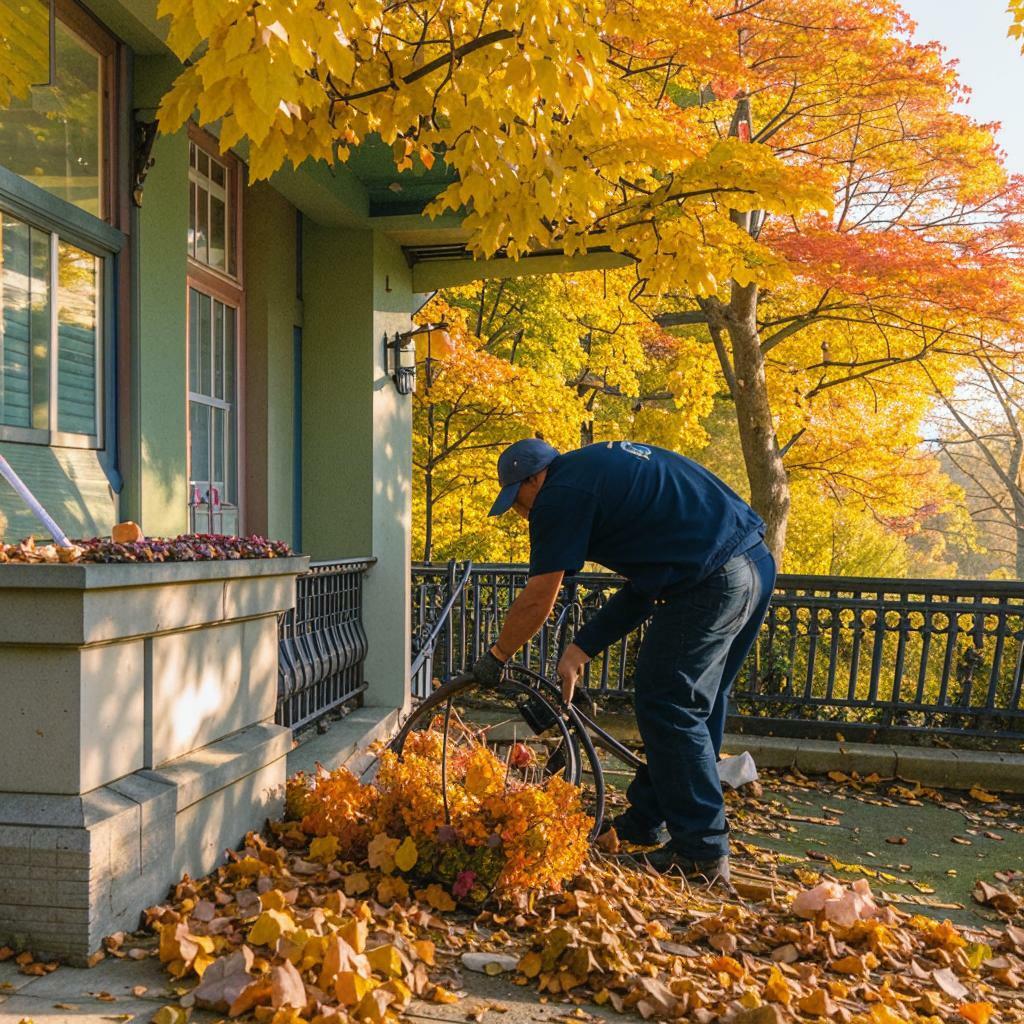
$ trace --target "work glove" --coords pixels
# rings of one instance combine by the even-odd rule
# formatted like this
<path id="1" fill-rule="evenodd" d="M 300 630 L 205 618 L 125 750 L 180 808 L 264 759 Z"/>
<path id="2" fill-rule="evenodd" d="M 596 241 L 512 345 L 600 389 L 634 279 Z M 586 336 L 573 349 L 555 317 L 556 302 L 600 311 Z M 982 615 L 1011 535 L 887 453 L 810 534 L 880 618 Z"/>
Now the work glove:
<path id="1" fill-rule="evenodd" d="M 501 681 L 505 665 L 488 650 L 474 663 L 471 670 L 474 677 L 481 685 L 492 688 L 497 688 Z"/>

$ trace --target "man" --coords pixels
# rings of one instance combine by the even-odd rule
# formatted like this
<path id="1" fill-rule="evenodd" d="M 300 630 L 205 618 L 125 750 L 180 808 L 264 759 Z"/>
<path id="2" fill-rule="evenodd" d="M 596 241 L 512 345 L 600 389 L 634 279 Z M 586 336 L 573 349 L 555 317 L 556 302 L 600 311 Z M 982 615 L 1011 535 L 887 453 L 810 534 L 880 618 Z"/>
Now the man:
<path id="1" fill-rule="evenodd" d="M 637 660 L 634 681 L 635 711 L 646 754 L 646 767 L 638 771 L 627 791 L 629 808 L 611 822 L 620 838 L 636 845 L 655 846 L 664 823 L 670 839 L 646 857 L 660 871 L 680 870 L 689 877 L 729 883 L 727 822 L 716 764 L 723 739 L 729 690 L 758 634 L 774 587 L 776 565 L 763 542 L 764 524 L 758 515 L 711 472 L 675 452 L 627 441 L 605 442 L 562 454 L 541 440 L 527 438 L 508 447 L 498 459 L 499 494 L 489 514 L 500 515 L 512 508 L 529 522 L 531 551 L 529 581 L 510 608 L 496 643 L 472 668 L 479 681 L 497 686 L 506 662 L 541 628 L 554 606 L 564 575 L 578 573 L 585 562 L 596 562 L 625 577 L 627 583 L 582 627 L 557 664 L 564 700 L 570 701 L 587 661 L 649 619 Z"/>

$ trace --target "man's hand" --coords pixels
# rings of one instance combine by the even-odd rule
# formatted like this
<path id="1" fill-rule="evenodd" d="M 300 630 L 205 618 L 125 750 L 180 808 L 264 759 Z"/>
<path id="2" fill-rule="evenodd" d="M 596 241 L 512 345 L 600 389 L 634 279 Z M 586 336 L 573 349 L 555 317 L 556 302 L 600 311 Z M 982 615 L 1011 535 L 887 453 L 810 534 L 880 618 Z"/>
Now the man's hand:
<path id="1" fill-rule="evenodd" d="M 487 687 L 495 688 L 499 686 L 505 665 L 489 650 L 477 660 L 472 667 L 472 673 L 478 682 Z"/>
<path id="2" fill-rule="evenodd" d="M 570 644 L 561 657 L 557 666 L 557 671 L 562 687 L 562 699 L 567 704 L 571 703 L 576 686 L 582 676 L 584 667 L 590 660 L 589 656 L 579 647 L 575 644 Z"/>

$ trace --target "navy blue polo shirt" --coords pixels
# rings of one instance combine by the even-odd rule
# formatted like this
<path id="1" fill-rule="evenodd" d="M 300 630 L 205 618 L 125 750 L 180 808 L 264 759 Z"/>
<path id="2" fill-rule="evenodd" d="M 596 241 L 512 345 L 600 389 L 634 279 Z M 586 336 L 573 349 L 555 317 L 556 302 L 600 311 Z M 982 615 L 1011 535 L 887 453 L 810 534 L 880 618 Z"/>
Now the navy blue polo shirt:
<path id="1" fill-rule="evenodd" d="M 682 455 L 658 447 L 623 441 L 598 443 L 560 455 L 548 466 L 548 474 L 530 513 L 530 576 L 559 571 L 576 574 L 587 561 L 595 562 L 629 579 L 638 593 L 654 598 L 666 587 L 684 583 L 695 585 L 734 556 L 752 547 L 763 537 L 764 523 L 751 507 L 708 470 Z"/>

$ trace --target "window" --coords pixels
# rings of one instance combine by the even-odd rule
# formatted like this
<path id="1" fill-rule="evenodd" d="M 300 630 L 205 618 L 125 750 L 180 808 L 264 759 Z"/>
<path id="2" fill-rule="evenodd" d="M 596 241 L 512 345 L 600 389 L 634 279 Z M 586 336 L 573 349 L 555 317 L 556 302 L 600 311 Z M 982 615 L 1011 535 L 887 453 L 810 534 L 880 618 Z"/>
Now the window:
<path id="1" fill-rule="evenodd" d="M 101 440 L 101 288 L 104 260 L 98 255 L 0 210 L 0 436 L 10 440 L 100 447 Z"/>
<path id="2" fill-rule="evenodd" d="M 199 263 L 233 277 L 236 272 L 236 256 L 232 236 L 234 185 L 232 172 L 228 164 L 192 141 L 190 145 L 190 220 L 188 238 L 188 251 L 190 256 Z"/>
<path id="3" fill-rule="evenodd" d="M 28 92 L 0 110 L 0 440 L 63 446 L 103 448 L 104 355 L 113 325 L 113 281 L 126 275 L 114 273 L 114 264 L 125 238 L 114 226 L 118 219 L 114 149 L 119 51 L 117 41 L 74 0 L 56 0 L 52 76 L 46 60 L 39 60 L 41 76 Z M 48 55 L 49 18 L 31 6 L 38 3 L 48 15 L 49 3 L 28 0 L 19 7 L 22 49 Z"/>
<path id="4" fill-rule="evenodd" d="M 196 532 L 238 532 L 237 411 L 236 381 L 238 318 L 235 308 L 193 287 L 189 290 L 189 432 L 192 527 Z"/>
<path id="5" fill-rule="evenodd" d="M 239 363 L 241 352 L 243 294 L 238 256 L 240 249 L 239 195 L 242 165 L 232 154 L 219 155 L 216 140 L 194 126 L 190 129 L 189 164 L 190 213 L 186 244 L 189 261 L 188 316 L 188 398 L 189 508 L 191 529 L 196 532 L 237 533 L 241 528 Z"/>
<path id="6" fill-rule="evenodd" d="M 27 181 L 98 218 L 108 218 L 112 210 L 110 170 L 114 164 L 109 148 L 113 141 L 111 96 L 117 42 L 70 0 L 62 0 L 57 5 L 58 17 L 55 28 L 55 70 L 53 82 L 31 86 L 28 97 L 15 97 L 7 107 L 0 110 L 0 164 Z M 45 46 L 45 39 L 29 41 Z"/>

